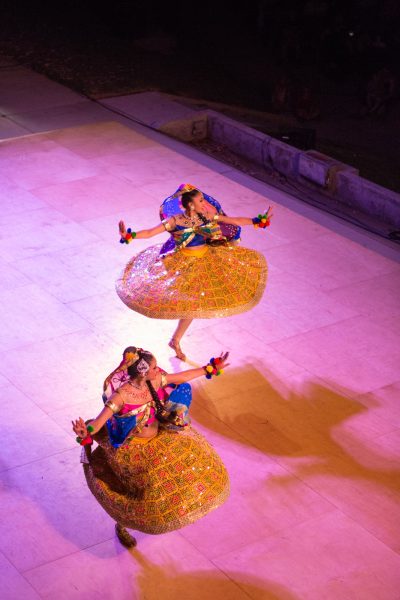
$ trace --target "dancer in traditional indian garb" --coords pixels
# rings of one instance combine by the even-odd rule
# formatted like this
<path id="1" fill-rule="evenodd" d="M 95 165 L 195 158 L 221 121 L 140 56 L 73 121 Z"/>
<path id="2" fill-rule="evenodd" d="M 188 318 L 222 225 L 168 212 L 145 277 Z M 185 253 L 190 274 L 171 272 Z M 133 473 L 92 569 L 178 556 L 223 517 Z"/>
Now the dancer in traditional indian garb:
<path id="1" fill-rule="evenodd" d="M 147 239 L 166 232 L 171 232 L 171 238 L 163 245 L 150 246 L 129 261 L 116 285 L 118 295 L 129 308 L 146 316 L 157 319 L 179 319 L 178 325 L 169 343 L 170 347 L 174 349 L 178 358 L 185 360 L 185 356 L 180 346 L 181 339 L 194 318 L 210 318 L 230 316 L 249 310 L 259 302 L 263 294 L 267 278 L 267 264 L 263 255 L 257 251 L 237 245 L 241 226 L 253 225 L 258 228 L 265 228 L 270 224 L 271 214 L 270 209 L 254 218 L 226 216 L 218 202 L 189 184 L 182 184 L 175 194 L 167 198 L 161 206 L 162 223 L 154 227 L 136 232 L 126 228 L 123 221 L 119 222 L 120 243 L 129 243 L 135 239 Z"/>
<path id="2" fill-rule="evenodd" d="M 222 504 L 229 496 L 229 478 L 221 459 L 205 438 L 191 427 L 188 413 L 192 396 L 189 381 L 205 375 L 209 379 L 222 373 L 227 364 L 228 352 L 210 360 L 206 366 L 170 375 L 159 368 L 153 353 L 132 346 L 125 349 L 122 362 L 105 380 L 103 398 L 104 408 L 94 420 L 84 422 L 82 418 L 72 421 L 73 429 L 82 448 L 82 461 L 88 486 L 99 503 L 116 522 L 116 532 L 121 542 L 128 547 L 137 544 L 126 528 L 152 534 L 160 534 L 178 529 L 194 522 Z M 99 445 L 92 451 L 93 439 Z"/>

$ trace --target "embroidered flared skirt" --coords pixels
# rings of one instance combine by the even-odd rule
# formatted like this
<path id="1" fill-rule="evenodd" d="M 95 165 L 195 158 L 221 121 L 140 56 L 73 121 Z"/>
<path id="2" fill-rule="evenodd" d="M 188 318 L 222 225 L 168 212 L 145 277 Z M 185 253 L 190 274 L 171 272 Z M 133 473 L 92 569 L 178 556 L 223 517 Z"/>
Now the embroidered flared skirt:
<path id="1" fill-rule="evenodd" d="M 120 298 L 129 308 L 146 316 L 159 319 L 196 318 L 209 318 L 230 316 L 249 310 L 259 302 L 265 289 L 267 277 L 267 264 L 263 255 L 256 251 L 237 245 L 201 246 L 196 250 L 184 249 L 163 257 L 159 255 L 160 245 L 148 248 L 130 260 L 116 284 L 116 289 Z"/>
<path id="2" fill-rule="evenodd" d="M 90 456 L 88 464 L 84 464 L 85 475 L 89 488 L 100 504 L 113 519 L 123 526 L 150 534 L 160 534 L 178 529 L 194 522 L 222 504 L 229 496 L 229 480 L 227 472 L 219 456 L 202 435 L 190 427 L 177 431 L 160 428 L 158 434 L 150 440 L 135 438 L 131 439 L 127 445 L 117 448 L 113 448 L 106 437 Z"/>

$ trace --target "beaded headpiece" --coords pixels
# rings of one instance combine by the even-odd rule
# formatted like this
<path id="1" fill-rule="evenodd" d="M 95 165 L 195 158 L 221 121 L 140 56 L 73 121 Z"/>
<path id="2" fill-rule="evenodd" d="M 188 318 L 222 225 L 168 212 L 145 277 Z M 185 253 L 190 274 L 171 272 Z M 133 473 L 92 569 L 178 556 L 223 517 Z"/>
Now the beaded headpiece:
<path id="1" fill-rule="evenodd" d="M 199 191 L 196 187 L 188 183 L 183 183 L 185 184 L 181 184 L 178 189 L 171 197 L 178 197 L 185 193 L 189 192 L 194 190 Z"/>
<path id="2" fill-rule="evenodd" d="M 148 372 L 150 367 L 148 363 L 142 358 L 138 363 L 136 367 L 137 370 L 139 374 L 143 376 L 144 375 Z"/>

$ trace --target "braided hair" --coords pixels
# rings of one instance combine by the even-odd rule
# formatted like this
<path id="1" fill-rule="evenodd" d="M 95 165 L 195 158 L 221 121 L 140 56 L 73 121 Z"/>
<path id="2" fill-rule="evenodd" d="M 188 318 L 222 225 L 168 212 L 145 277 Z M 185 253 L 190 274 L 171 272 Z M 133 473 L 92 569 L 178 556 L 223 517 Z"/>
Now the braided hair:
<path id="1" fill-rule="evenodd" d="M 181 201 L 184 208 L 187 209 L 191 201 L 201 193 L 199 191 L 195 189 L 188 192 L 185 192 L 181 197 Z M 208 225 L 209 221 L 203 214 L 196 211 L 196 214 L 201 221 L 202 221 L 204 225 Z"/>
<path id="2" fill-rule="evenodd" d="M 156 407 L 155 414 L 157 420 L 162 423 L 167 423 L 174 422 L 176 415 L 176 411 L 167 412 L 164 407 L 164 406 L 152 384 L 148 379 L 146 383 Z M 132 348 L 137 353 L 139 357 L 133 364 L 128 367 L 127 372 L 131 378 L 136 378 L 140 374 L 137 367 L 141 360 L 144 360 L 150 367 L 151 361 L 155 358 L 151 353 L 140 348 Z"/>

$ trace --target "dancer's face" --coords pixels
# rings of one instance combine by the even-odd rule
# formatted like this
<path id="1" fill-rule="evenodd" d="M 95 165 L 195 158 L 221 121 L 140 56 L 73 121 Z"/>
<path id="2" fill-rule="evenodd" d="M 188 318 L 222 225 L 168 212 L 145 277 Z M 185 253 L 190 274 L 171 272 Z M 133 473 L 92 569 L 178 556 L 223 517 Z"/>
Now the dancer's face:
<path id="1" fill-rule="evenodd" d="M 146 379 L 150 381 L 154 380 L 157 376 L 159 371 L 158 370 L 156 359 L 153 357 L 150 364 L 149 369 L 149 370 L 146 375 Z"/>
<path id="2" fill-rule="evenodd" d="M 198 191 L 198 194 L 193 198 L 191 203 L 193 206 L 193 210 L 194 210 L 201 213 L 204 209 L 204 198 L 202 193 Z"/>

